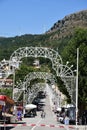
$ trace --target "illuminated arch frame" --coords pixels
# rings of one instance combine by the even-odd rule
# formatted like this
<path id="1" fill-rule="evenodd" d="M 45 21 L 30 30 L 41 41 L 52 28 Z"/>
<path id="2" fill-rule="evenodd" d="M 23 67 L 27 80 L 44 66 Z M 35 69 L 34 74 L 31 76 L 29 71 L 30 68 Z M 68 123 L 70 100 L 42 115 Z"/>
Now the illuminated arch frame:
<path id="1" fill-rule="evenodd" d="M 56 73 L 57 76 L 61 77 L 61 78 L 65 84 L 66 87 L 68 92 L 69 92 L 69 94 L 71 97 L 72 99 L 72 83 L 74 87 L 75 83 L 75 77 L 72 70 L 71 71 L 71 67 L 66 66 L 68 65 L 63 65 L 61 56 L 54 50 L 49 48 L 39 47 L 23 47 L 21 48 L 20 48 L 13 52 L 8 63 L 9 64 L 9 68 L 12 67 L 12 62 L 13 64 L 15 63 L 16 68 L 15 66 L 16 69 L 17 66 L 16 65 L 20 65 L 19 64 L 22 58 L 27 57 L 33 57 L 37 58 L 38 57 L 42 57 L 50 59 L 52 63 L 52 68 Z M 9 73 L 10 69 L 7 73 L 6 71 L 7 76 L 8 76 L 13 73 L 15 72 Z M 1 62 L 1 66 L 0 64 L 1 67 L 3 66 Z M 1 68 L 0 69 L 1 71 Z"/>
<path id="2" fill-rule="evenodd" d="M 31 80 L 38 79 L 44 79 L 46 83 L 48 79 L 52 85 L 56 84 L 56 80 L 55 76 L 51 73 L 43 72 L 30 72 L 29 74 L 25 76 L 24 81 L 19 83 L 20 84 L 16 85 L 16 88 L 18 88 L 18 92 L 14 93 L 14 98 L 15 100 L 19 100 L 18 99 L 21 93 L 25 90 L 28 90 Z M 29 92 L 26 93 L 29 94 Z M 31 90 L 32 92 L 32 87 Z M 27 100 L 27 99 L 26 98 L 26 100 Z M 17 99 L 16 99 L 16 98 L 17 98 Z"/>
<path id="3" fill-rule="evenodd" d="M 64 63 L 62 63 L 62 59 L 61 56 L 58 54 L 59 53 L 54 50 L 49 48 L 41 47 L 23 47 L 21 48 L 20 48 L 13 52 L 11 56 L 10 57 L 10 61 L 15 61 L 13 60 L 18 61 L 20 61 L 22 58 L 27 57 L 33 57 L 37 58 L 38 57 L 42 57 L 50 59 L 52 63 L 52 68 L 56 73 L 57 76 L 59 76 L 59 71 L 61 72 L 61 69 L 63 69 L 58 67 L 61 66 L 59 65 Z M 59 68 L 59 70 L 57 69 Z"/>

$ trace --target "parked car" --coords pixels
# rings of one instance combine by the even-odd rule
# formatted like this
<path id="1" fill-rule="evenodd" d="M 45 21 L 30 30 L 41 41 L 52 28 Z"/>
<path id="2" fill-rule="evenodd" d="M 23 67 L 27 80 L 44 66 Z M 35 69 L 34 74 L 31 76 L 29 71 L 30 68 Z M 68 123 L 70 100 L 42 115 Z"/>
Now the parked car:
<path id="1" fill-rule="evenodd" d="M 30 113 L 25 113 L 24 117 L 35 117 L 35 114 L 32 112 L 28 112 Z"/>

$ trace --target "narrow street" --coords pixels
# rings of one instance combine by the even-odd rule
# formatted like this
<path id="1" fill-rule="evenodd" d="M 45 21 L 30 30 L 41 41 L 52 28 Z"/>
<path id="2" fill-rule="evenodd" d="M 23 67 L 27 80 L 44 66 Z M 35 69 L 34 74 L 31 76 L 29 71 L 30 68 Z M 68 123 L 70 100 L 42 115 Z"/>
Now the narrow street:
<path id="1" fill-rule="evenodd" d="M 10 124 L 8 125 L 12 127 L 5 127 L 4 130 L 52 130 L 50 129 L 55 130 L 69 130 L 73 128 L 74 129 L 72 126 L 66 126 L 63 124 L 58 123 L 56 119 L 56 116 L 52 110 L 52 100 L 51 102 L 52 95 L 51 90 L 52 89 L 48 88 L 45 90 L 47 91 L 47 95 L 46 98 L 41 99 L 41 102 L 43 105 L 44 112 L 46 113 L 45 118 L 41 118 L 41 111 L 37 111 L 37 116 L 33 117 L 31 117 L 23 118 L 23 119 L 22 121 L 17 123 L 18 124 Z"/>

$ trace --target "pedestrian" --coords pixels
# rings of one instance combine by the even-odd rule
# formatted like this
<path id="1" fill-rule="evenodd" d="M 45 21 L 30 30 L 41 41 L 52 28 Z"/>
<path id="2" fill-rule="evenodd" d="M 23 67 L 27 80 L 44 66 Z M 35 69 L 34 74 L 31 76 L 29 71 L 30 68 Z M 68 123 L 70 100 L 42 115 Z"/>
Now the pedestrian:
<path id="1" fill-rule="evenodd" d="M 67 125 L 69 125 L 69 118 L 66 114 L 64 121 L 64 124 Z"/>
<path id="2" fill-rule="evenodd" d="M 17 117 L 18 121 L 22 120 L 22 113 L 19 111 L 18 110 Z"/>
<path id="3" fill-rule="evenodd" d="M 41 113 L 41 118 L 45 118 L 46 112 L 45 114 L 44 109 Z"/>
<path id="4" fill-rule="evenodd" d="M 45 119 L 46 114 L 47 113 L 43 112 L 43 116 Z"/>
<path id="5" fill-rule="evenodd" d="M 41 118 L 43 118 L 43 110 L 41 113 Z"/>

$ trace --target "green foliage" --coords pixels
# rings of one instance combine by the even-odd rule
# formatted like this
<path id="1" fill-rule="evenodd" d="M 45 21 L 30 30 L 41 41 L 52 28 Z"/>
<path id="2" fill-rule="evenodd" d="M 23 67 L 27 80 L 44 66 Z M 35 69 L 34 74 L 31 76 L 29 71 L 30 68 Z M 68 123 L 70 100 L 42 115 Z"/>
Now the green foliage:
<path id="1" fill-rule="evenodd" d="M 67 103 L 71 103 L 71 99 L 69 94 L 67 90 L 65 85 L 64 84 L 64 83 L 61 79 L 60 77 L 56 77 L 57 81 L 58 88 L 60 91 L 61 92 L 65 95 L 66 95 L 67 99 L 66 98 Z"/>
<path id="2" fill-rule="evenodd" d="M 6 89 L 2 88 L 4 89 L 0 89 L 0 94 L 6 95 L 10 97 L 12 97 L 12 89 L 4 88 Z"/>
<path id="3" fill-rule="evenodd" d="M 11 38 L 1 38 L 0 41 L 0 60 L 2 60 L 4 59 L 8 60 L 13 52 L 19 48 L 27 46 L 33 46 L 36 47 L 34 46 L 42 47 L 40 46 L 45 47 L 49 47 L 56 50 L 58 48 L 59 53 L 60 53 L 67 43 L 67 42 L 69 38 L 67 37 L 60 39 L 56 40 L 58 39 L 51 39 L 51 37 L 53 37 L 55 33 L 49 33 L 51 34 L 37 35 L 25 35 L 18 37 L 18 36 Z"/>
<path id="4" fill-rule="evenodd" d="M 85 108 L 87 102 L 86 98 L 87 100 L 87 31 L 86 29 L 82 29 L 78 28 L 80 29 L 76 29 L 73 37 L 68 43 L 68 44 L 65 48 L 62 53 L 62 56 L 65 62 L 67 61 L 71 61 L 69 62 L 74 65 L 73 69 L 77 68 L 76 67 L 76 62 L 77 58 L 76 60 L 77 54 L 76 55 L 77 51 L 77 48 L 79 48 L 79 104 L 83 104 Z"/>

